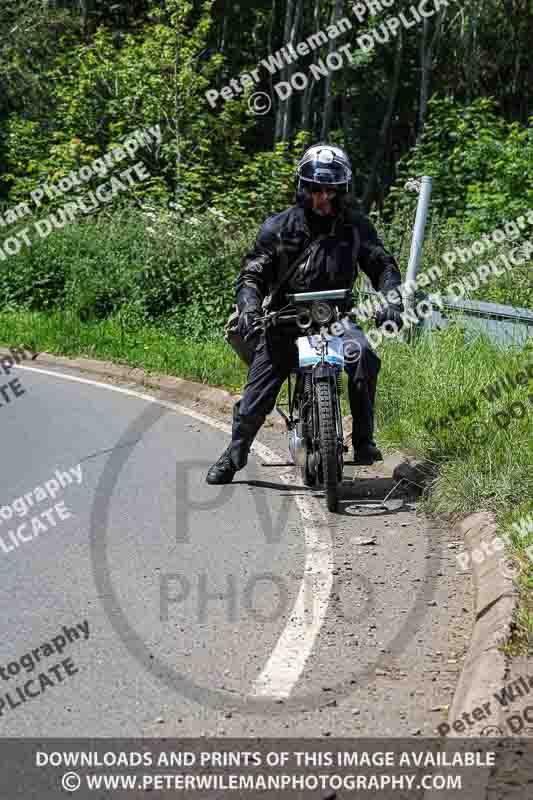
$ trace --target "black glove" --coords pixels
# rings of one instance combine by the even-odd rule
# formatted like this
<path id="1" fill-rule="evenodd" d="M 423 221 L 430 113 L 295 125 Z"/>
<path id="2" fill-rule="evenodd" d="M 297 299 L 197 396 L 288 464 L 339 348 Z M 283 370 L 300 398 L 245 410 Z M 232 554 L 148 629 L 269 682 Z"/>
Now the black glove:
<path id="1" fill-rule="evenodd" d="M 404 310 L 403 304 L 399 303 L 400 304 L 389 304 L 379 307 L 375 315 L 375 319 L 376 327 L 379 328 L 389 321 L 395 323 L 400 331 L 404 324 L 401 315 Z"/>
<path id="2" fill-rule="evenodd" d="M 247 308 L 241 312 L 238 321 L 238 331 L 241 337 L 246 341 L 250 336 L 255 326 L 257 325 L 261 315 L 258 309 L 254 308 Z"/>
<path id="3" fill-rule="evenodd" d="M 342 311 L 344 312 L 352 310 L 354 303 L 354 297 L 353 290 L 349 290 L 345 300 L 339 303 Z"/>

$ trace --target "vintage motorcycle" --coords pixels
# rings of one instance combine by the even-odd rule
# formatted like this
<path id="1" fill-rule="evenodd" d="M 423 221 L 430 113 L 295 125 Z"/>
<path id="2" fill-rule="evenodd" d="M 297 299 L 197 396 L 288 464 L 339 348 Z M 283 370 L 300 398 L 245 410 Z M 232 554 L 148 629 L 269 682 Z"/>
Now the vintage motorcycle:
<path id="1" fill-rule="evenodd" d="M 288 375 L 288 413 L 284 412 L 277 403 L 276 409 L 286 422 L 289 440 L 289 450 L 292 461 L 286 463 L 300 466 L 303 483 L 311 488 L 320 483 L 324 488 L 328 510 L 335 511 L 338 506 L 339 487 L 343 479 L 344 455 L 349 449 L 344 443 L 341 407 L 341 375 L 345 360 L 345 340 L 342 335 L 342 319 L 351 315 L 344 310 L 351 299 L 351 290 L 330 290 L 324 291 L 286 294 L 287 306 L 261 316 L 247 338 L 251 338 L 262 329 L 266 333 L 270 327 L 295 324 L 301 333 L 296 340 L 298 351 L 298 366 Z M 294 392 L 290 379 L 294 379 Z"/>

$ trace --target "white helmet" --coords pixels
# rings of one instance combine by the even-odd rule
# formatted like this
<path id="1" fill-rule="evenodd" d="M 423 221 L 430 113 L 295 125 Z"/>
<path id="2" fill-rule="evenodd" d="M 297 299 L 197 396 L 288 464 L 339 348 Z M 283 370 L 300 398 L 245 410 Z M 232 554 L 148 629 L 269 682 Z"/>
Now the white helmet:
<path id="1" fill-rule="evenodd" d="M 296 174 L 298 180 L 297 191 L 310 188 L 310 184 L 338 185 L 341 190 L 348 194 L 351 190 L 352 170 L 349 158 L 343 149 L 337 146 L 324 143 L 319 143 L 308 148 L 298 163 Z"/>

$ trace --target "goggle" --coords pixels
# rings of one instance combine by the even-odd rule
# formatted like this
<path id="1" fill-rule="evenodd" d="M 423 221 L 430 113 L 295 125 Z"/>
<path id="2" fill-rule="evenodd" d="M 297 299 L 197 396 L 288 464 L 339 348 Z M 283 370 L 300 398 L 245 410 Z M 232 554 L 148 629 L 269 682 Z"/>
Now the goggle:
<path id="1" fill-rule="evenodd" d="M 327 186 L 320 184 L 316 183 L 312 183 L 310 186 L 311 193 L 324 193 L 329 199 L 333 199 L 337 195 L 338 189 L 335 187 Z"/>

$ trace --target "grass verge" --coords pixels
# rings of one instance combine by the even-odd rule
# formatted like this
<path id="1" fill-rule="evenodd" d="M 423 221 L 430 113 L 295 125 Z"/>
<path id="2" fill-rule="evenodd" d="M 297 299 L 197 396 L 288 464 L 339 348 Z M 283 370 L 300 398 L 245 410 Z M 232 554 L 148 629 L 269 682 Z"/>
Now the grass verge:
<path id="1" fill-rule="evenodd" d="M 520 595 L 514 646 L 520 651 L 533 635 L 533 578 L 531 562 L 525 550 L 533 543 L 533 529 L 519 534 L 512 526 L 533 512 L 533 379 L 512 386 L 514 377 L 533 361 L 533 347 L 503 350 L 481 335 L 466 344 L 461 328 L 452 326 L 445 331 L 433 333 L 411 344 L 387 340 L 379 352 L 382 363 L 376 407 L 377 440 L 382 446 L 402 449 L 435 463 L 439 473 L 423 503 L 425 511 L 451 521 L 478 510 L 491 510 L 497 517 L 499 533 L 510 534 L 509 557 L 518 567 L 517 585 Z M 62 312 L 0 312 L 0 344 L 63 355 L 97 358 L 240 391 L 246 379 L 246 369 L 220 336 L 200 341 L 178 339 L 162 327 L 150 326 L 127 327 L 116 318 L 95 322 L 80 322 L 78 316 Z M 476 406 L 446 426 L 428 431 L 427 419 L 447 416 L 474 398 Z M 508 413 L 513 403 L 515 410 L 524 409 L 520 417 Z M 349 413 L 346 391 L 343 400 L 345 413 Z M 472 430 L 485 432 L 473 437 Z"/>

